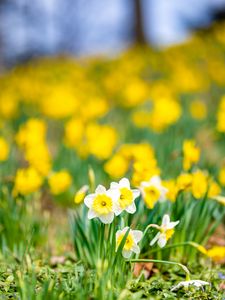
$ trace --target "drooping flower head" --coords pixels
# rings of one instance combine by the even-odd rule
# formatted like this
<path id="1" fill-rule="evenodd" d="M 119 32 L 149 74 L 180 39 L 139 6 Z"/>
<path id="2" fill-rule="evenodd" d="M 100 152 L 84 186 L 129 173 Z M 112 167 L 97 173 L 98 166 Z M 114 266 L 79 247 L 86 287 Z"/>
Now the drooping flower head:
<path id="1" fill-rule="evenodd" d="M 199 288 L 209 284 L 208 282 L 200 280 L 185 280 L 187 281 L 182 281 L 180 282 L 175 286 L 171 289 L 171 291 L 175 291 L 183 287 L 187 288 L 191 287 L 195 287 Z"/>
<path id="2" fill-rule="evenodd" d="M 118 190 L 106 190 L 105 186 L 99 185 L 98 186 L 95 191 L 95 193 L 87 195 L 84 200 L 85 205 L 89 208 L 88 217 L 90 219 L 98 217 L 102 223 L 107 224 L 111 223 L 114 218 L 115 204 L 120 195 Z"/>
<path id="3" fill-rule="evenodd" d="M 119 183 L 113 182 L 111 183 L 110 188 L 112 190 L 116 190 L 119 192 L 119 196 L 116 202 L 115 209 L 115 213 L 117 217 L 123 210 L 124 210 L 128 211 L 127 212 L 132 214 L 135 213 L 136 209 L 135 202 L 134 202 L 136 198 L 140 195 L 140 191 L 136 189 L 131 189 L 129 180 L 126 178 L 124 178 L 120 180 Z"/>
<path id="4" fill-rule="evenodd" d="M 154 224 L 150 225 L 153 227 L 157 228 L 159 231 L 155 237 L 153 239 L 150 244 L 150 246 L 152 246 L 157 242 L 159 247 L 162 248 L 166 245 L 167 241 L 173 236 L 174 232 L 174 228 L 179 222 L 180 221 L 171 222 L 170 219 L 169 215 L 165 214 L 163 217 L 161 226 Z"/>
<path id="5" fill-rule="evenodd" d="M 138 230 L 134 230 L 130 229 L 127 237 L 122 251 L 122 256 L 123 254 L 124 258 L 130 258 L 133 252 L 137 254 L 141 253 L 140 252 L 140 249 L 138 245 L 137 245 L 140 240 L 142 239 L 143 235 L 142 231 Z M 124 237 L 129 228 L 130 227 L 126 227 L 121 230 L 118 230 L 116 233 L 116 248 L 117 250 Z"/>

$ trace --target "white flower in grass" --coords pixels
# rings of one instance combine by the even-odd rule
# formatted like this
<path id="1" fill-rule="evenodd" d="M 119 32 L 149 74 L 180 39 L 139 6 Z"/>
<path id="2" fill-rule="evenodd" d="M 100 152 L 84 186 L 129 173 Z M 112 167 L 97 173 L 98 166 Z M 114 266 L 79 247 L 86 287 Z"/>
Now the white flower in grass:
<path id="1" fill-rule="evenodd" d="M 163 186 L 161 182 L 161 180 L 159 176 L 154 176 L 148 181 L 141 182 L 140 187 L 140 188 L 142 195 L 147 207 L 151 209 L 153 208 L 157 201 L 159 201 L 161 202 L 166 200 L 166 194 L 168 191 L 168 189 Z"/>
<path id="2" fill-rule="evenodd" d="M 158 229 L 161 232 L 158 232 L 156 236 L 153 239 L 150 244 L 150 246 L 154 245 L 157 241 L 159 247 L 162 248 L 166 245 L 167 241 L 173 236 L 174 232 L 174 228 L 179 222 L 180 221 L 170 222 L 170 218 L 169 215 L 165 214 L 163 217 L 161 226 L 155 224 L 151 224 L 150 227 L 154 227 Z"/>
<path id="3" fill-rule="evenodd" d="M 140 240 L 142 239 L 143 235 L 142 231 L 138 230 L 133 230 L 131 228 L 126 239 L 124 246 L 122 250 L 122 254 L 124 258 L 130 258 L 133 252 L 137 254 L 141 253 L 140 252 L 140 249 L 138 245 L 137 245 Z M 116 252 L 118 248 L 124 237 L 124 236 L 129 228 L 130 227 L 126 227 L 121 230 L 118 230 L 116 233 Z"/>
<path id="4" fill-rule="evenodd" d="M 99 185 L 98 186 L 93 194 L 87 195 L 84 200 L 85 205 L 89 208 L 88 214 L 88 218 L 90 219 L 98 217 L 102 223 L 107 224 L 111 223 L 112 222 L 114 218 L 115 202 L 118 198 L 120 193 L 116 190 L 106 190 L 105 186 Z"/>
<path id="5" fill-rule="evenodd" d="M 123 210 L 125 210 L 129 213 L 133 214 L 136 210 L 135 199 L 140 195 L 140 191 L 137 189 L 131 189 L 129 180 L 127 178 L 123 178 L 118 182 L 120 183 L 113 182 L 111 183 L 110 188 L 112 190 L 118 190 L 119 192 L 119 196 L 116 202 L 115 209 L 115 213 L 117 217 Z"/>
<path id="6" fill-rule="evenodd" d="M 199 288 L 205 286 L 205 285 L 209 285 L 211 284 L 205 281 L 199 280 L 186 280 L 188 281 L 183 281 L 179 283 L 171 289 L 171 291 L 175 291 L 183 287 L 187 288 L 190 287 L 195 287 Z"/>

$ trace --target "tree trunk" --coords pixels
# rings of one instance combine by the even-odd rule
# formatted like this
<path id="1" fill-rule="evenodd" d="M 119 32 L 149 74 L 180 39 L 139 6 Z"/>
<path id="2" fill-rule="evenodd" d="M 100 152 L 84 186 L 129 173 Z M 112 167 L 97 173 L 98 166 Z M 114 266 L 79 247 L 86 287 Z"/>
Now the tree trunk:
<path id="1" fill-rule="evenodd" d="M 135 21 L 134 28 L 134 32 L 135 36 L 134 37 L 135 43 L 140 44 L 146 44 L 145 33 L 144 35 L 143 19 L 142 8 L 141 1 L 143 0 L 134 0 L 135 18 L 134 23 Z"/>

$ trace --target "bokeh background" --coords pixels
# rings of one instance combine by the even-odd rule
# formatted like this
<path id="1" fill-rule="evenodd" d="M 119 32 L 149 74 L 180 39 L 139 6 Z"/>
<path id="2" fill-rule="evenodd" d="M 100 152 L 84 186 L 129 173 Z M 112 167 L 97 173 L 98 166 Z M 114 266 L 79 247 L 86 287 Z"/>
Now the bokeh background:
<path id="1" fill-rule="evenodd" d="M 158 47 L 166 46 L 183 41 L 189 37 L 191 32 L 196 29 L 210 27 L 214 20 L 224 19 L 225 0 L 191 0 L 187 1 L 173 0 L 110 0 L 106 2 L 101 0 L 32 0 L 0 0 L 0 50 L 1 66 L 7 66 L 39 56 L 66 53 L 80 55 L 100 54 L 105 53 L 113 55 L 126 48 L 135 41 L 145 42 Z"/>

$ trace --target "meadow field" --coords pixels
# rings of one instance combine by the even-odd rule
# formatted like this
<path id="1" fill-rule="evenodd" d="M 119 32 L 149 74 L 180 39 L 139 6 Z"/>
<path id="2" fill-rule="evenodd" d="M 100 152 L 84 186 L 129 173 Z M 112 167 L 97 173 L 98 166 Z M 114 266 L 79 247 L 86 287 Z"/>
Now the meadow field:
<path id="1" fill-rule="evenodd" d="M 55 299 L 225 299 L 225 74 L 225 25 L 215 25 L 207 32 L 198 32 L 183 44 L 160 50 L 144 47 L 134 47 L 112 57 L 89 57 L 76 59 L 68 56 L 44 57 L 19 65 L 2 73 L 0 77 L 0 299 L 44 300 Z"/>

